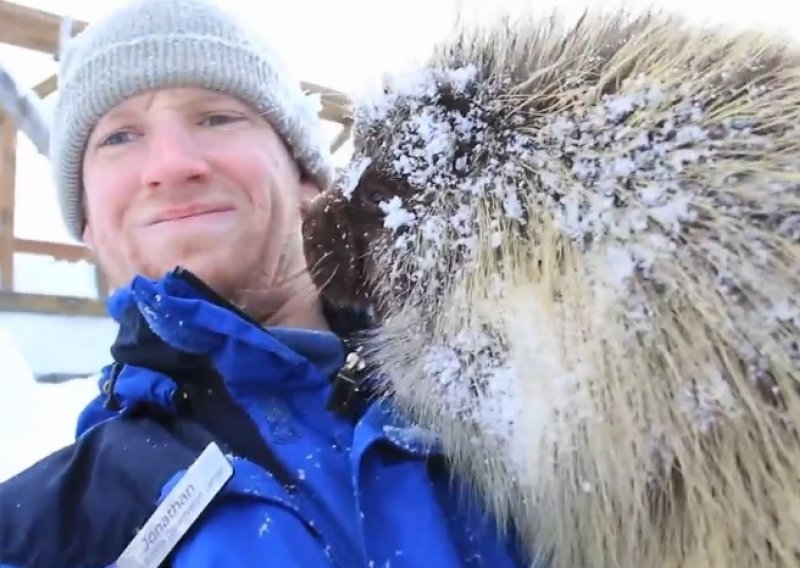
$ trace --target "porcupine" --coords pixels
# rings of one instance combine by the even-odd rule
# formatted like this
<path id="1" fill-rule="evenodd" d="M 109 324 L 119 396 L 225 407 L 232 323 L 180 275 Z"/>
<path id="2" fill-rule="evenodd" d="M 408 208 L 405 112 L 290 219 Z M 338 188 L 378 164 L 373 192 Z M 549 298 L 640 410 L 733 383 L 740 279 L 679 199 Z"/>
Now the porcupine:
<path id="1" fill-rule="evenodd" d="M 376 388 L 408 417 L 437 433 L 455 472 L 472 482 L 500 523 L 512 519 L 533 556 L 560 567 L 709 567 L 800 566 L 800 409 L 797 394 L 800 366 L 800 66 L 797 48 L 777 35 L 692 26 L 675 16 L 652 13 L 635 16 L 617 12 L 584 16 L 570 27 L 556 17 L 521 17 L 482 27 L 467 27 L 435 49 L 428 63 L 411 72 L 389 76 L 378 94 L 356 99 L 353 158 L 333 188 L 319 197 L 305 223 L 306 250 L 317 283 L 329 302 L 373 308 L 378 324 L 363 340 L 367 359 L 378 369 Z"/>

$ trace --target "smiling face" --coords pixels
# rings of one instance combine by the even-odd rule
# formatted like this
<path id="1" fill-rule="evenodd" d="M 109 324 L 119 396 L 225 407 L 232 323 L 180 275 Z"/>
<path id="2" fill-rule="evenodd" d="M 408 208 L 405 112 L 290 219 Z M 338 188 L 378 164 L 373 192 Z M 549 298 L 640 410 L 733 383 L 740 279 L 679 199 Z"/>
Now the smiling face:
<path id="1" fill-rule="evenodd" d="M 85 241 L 94 250 L 113 287 L 124 285 L 138 273 L 155 279 L 179 265 L 187 268 L 234 302 L 245 290 L 264 290 L 279 295 L 305 267 L 300 232 L 300 212 L 302 200 L 317 195 L 317 187 L 303 181 L 297 166 L 277 132 L 247 105 L 232 97 L 199 89 L 166 89 L 134 96 L 111 110 L 97 124 L 88 141 L 83 164 L 86 216 Z"/>

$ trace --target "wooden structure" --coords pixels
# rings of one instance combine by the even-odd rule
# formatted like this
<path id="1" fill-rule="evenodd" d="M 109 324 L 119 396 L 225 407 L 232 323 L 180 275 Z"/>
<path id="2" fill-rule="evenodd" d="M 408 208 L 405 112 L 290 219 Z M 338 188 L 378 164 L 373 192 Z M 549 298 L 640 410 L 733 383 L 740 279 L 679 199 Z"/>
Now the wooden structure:
<path id="1" fill-rule="evenodd" d="M 14 230 L 15 194 L 20 189 L 15 187 L 17 137 L 19 132 L 14 120 L 0 108 L 0 152 L 2 156 L 0 166 L 0 312 L 9 311 L 72 315 L 105 316 L 103 299 L 109 290 L 99 269 L 95 267 L 99 297 L 95 299 L 25 293 L 14 290 L 14 254 L 21 253 L 48 256 L 60 261 L 93 261 L 89 251 L 83 246 L 16 238 Z M 67 20 L 61 16 L 10 2 L 0 0 L 0 42 L 49 54 L 57 59 L 61 34 L 77 35 L 86 27 L 87 22 Z M 349 137 L 352 121 L 349 111 L 349 98 L 342 93 L 307 81 L 303 86 L 306 91 L 319 93 L 322 101 L 321 119 L 341 124 L 341 130 L 332 143 L 332 150 L 336 151 Z M 32 88 L 41 99 L 57 90 L 57 76 L 45 78 Z"/>

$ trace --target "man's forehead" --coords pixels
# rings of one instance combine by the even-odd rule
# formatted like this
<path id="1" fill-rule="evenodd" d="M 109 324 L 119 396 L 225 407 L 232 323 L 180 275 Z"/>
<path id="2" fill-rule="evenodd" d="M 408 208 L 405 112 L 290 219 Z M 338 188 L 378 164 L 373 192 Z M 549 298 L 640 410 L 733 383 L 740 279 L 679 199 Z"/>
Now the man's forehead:
<path id="1" fill-rule="evenodd" d="M 205 88 L 170 88 L 149 91 L 135 95 L 124 100 L 106 113 L 107 118 L 117 115 L 150 110 L 155 107 L 174 107 L 185 108 L 190 105 L 222 102 L 244 104 L 233 96 Z"/>

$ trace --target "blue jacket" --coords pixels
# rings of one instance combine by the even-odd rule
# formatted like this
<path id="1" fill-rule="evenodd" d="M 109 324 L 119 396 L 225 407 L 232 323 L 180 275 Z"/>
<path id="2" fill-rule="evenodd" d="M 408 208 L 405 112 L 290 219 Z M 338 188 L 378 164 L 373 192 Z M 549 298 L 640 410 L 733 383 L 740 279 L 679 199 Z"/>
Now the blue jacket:
<path id="1" fill-rule="evenodd" d="M 350 404 L 335 404 L 342 381 L 334 380 L 346 357 L 341 338 L 331 333 L 283 328 L 264 329 L 216 295 L 193 275 L 180 269 L 156 281 L 139 277 L 109 300 L 109 311 L 121 328 L 111 351 L 114 362 L 102 371 L 99 394 L 80 415 L 75 443 L 48 456 L 0 486 L 0 567 L 110 567 L 209 442 L 215 441 L 232 463 L 234 474 L 171 552 L 165 564 L 177 568 L 268 566 L 336 567 L 430 567 L 482 566 L 501 568 L 521 565 L 513 539 L 482 513 L 470 493 L 451 479 L 434 438 L 400 421 L 383 402 L 354 394 Z"/>

